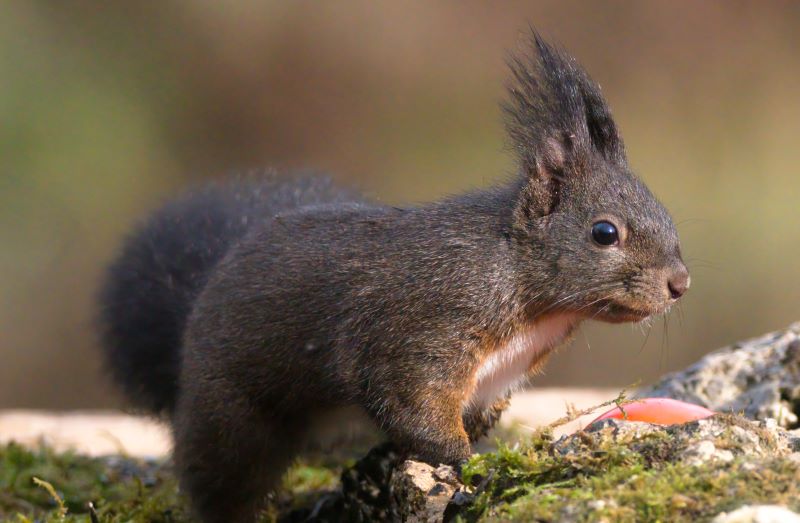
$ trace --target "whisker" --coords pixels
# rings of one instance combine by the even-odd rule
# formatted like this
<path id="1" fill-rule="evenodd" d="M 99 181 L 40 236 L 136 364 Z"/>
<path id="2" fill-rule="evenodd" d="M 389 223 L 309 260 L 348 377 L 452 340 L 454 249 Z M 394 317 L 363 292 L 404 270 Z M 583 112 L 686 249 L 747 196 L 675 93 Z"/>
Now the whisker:
<path id="1" fill-rule="evenodd" d="M 611 302 L 608 302 L 607 304 L 602 307 L 592 315 L 590 319 L 594 319 L 596 317 L 600 314 L 605 312 L 611 306 Z M 611 294 L 601 299 L 606 300 L 615 297 L 618 295 L 618 291 L 616 292 Z"/>
<path id="2" fill-rule="evenodd" d="M 612 290 L 621 286 L 618 282 L 600 285 L 586 289 L 579 290 L 571 294 L 561 298 L 550 305 L 543 310 L 538 313 L 540 314 L 544 314 L 554 309 L 559 306 L 572 301 L 581 296 L 597 292 Z M 594 301 L 592 304 L 602 300 L 608 298 L 601 298 Z M 586 307 L 584 306 L 579 310 Z"/>
<path id="3" fill-rule="evenodd" d="M 586 343 L 587 349 L 587 351 L 591 351 L 591 346 L 587 334 L 586 336 L 585 328 L 584 330 L 581 326 L 579 329 Z"/>
<path id="4" fill-rule="evenodd" d="M 675 225 L 677 227 L 679 226 L 699 223 L 712 223 L 713 220 L 706 218 L 689 218 L 676 222 Z"/>
<path id="5" fill-rule="evenodd" d="M 590 307 L 595 304 L 601 301 L 610 299 L 611 298 L 616 297 L 618 293 L 616 292 L 610 294 L 596 299 L 578 308 L 577 311 L 580 311 Z M 608 306 L 607 304 L 606 307 Z"/>
<path id="6" fill-rule="evenodd" d="M 607 311 L 611 304 L 609 303 L 608 303 L 605 305 L 597 311 L 595 313 L 590 319 L 593 319 L 597 316 Z"/>
<path id="7" fill-rule="evenodd" d="M 686 258 L 685 263 L 688 268 L 693 270 L 697 268 L 706 268 L 716 270 L 723 270 L 723 267 L 717 263 L 708 260 L 697 258 Z"/>
<path id="8" fill-rule="evenodd" d="M 645 347 L 649 340 L 650 335 L 652 332 L 653 324 L 650 318 L 647 319 L 648 327 L 643 343 L 637 353 L 637 358 L 641 356 Z"/>
<path id="9" fill-rule="evenodd" d="M 662 341 L 660 359 L 660 371 L 662 372 L 665 370 L 667 362 L 667 352 L 669 345 L 669 324 L 667 315 L 662 315 L 663 322 Z"/>

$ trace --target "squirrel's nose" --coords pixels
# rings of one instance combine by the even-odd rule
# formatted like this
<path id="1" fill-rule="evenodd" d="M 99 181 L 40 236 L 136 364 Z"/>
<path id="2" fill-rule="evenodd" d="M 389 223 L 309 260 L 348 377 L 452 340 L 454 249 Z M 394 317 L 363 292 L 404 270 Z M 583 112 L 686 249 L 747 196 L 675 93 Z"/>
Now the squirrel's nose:
<path id="1" fill-rule="evenodd" d="M 690 276 L 685 266 L 681 265 L 681 268 L 675 270 L 669 278 L 667 283 L 671 299 L 676 300 L 682 296 L 690 286 Z"/>

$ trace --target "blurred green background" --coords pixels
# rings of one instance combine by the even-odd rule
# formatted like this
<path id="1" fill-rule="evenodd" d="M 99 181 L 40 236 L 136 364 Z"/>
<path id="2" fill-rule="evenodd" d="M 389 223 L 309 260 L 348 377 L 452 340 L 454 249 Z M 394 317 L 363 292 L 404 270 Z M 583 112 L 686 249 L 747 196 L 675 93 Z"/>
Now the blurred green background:
<path id="1" fill-rule="evenodd" d="M 102 375 L 93 325 L 93 300 L 99 277 L 125 232 L 138 219 L 186 185 L 237 171 L 266 166 L 320 168 L 386 202 L 422 201 L 496 181 L 515 169 L 505 146 L 498 101 L 503 97 L 506 51 L 520 47 L 529 22 L 577 56 L 604 89 L 627 143 L 631 164 L 674 213 L 694 282 L 680 309 L 646 335 L 640 327 L 589 325 L 551 363 L 538 385 L 621 386 L 685 366 L 713 348 L 800 320 L 798 196 L 800 155 L 800 4 L 789 2 L 423 2 L 207 2 L 48 2 L 8 1 L 0 3 L 0 407 L 110 407 L 120 402 Z"/>

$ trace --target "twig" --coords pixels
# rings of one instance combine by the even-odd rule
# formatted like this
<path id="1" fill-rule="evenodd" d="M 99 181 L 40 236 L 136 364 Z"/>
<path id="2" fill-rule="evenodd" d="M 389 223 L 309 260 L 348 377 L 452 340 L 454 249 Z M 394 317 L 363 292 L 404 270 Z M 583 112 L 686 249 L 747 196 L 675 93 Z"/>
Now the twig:
<path id="1" fill-rule="evenodd" d="M 56 502 L 58 505 L 58 512 L 61 519 L 65 518 L 68 510 L 62 498 L 58 494 L 52 484 L 37 477 L 33 477 L 32 479 L 35 484 L 40 487 L 45 489 Z"/>

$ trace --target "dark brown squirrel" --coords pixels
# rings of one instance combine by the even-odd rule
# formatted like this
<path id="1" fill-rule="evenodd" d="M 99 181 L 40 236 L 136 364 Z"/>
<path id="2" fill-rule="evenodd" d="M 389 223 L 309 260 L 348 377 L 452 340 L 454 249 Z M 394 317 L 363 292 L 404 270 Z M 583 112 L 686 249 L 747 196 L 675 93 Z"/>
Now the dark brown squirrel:
<path id="1" fill-rule="evenodd" d="M 134 404 L 172 420 L 176 471 L 198 518 L 205 522 L 252 521 L 265 496 L 314 432 L 314 421 L 340 407 L 360 408 L 398 446 L 432 463 L 458 464 L 470 456 L 470 442 L 480 438 L 498 419 L 512 390 L 535 372 L 581 321 L 635 322 L 666 311 L 689 287 L 689 275 L 682 261 L 677 233 L 667 211 L 628 167 L 623 143 L 600 90 L 573 58 L 533 34 L 531 52 L 510 59 L 512 78 L 504 107 L 508 132 L 518 160 L 518 174 L 506 184 L 419 206 L 392 207 L 375 204 L 318 176 L 300 175 L 290 178 L 271 175 L 208 187 L 165 206 L 131 236 L 111 269 L 101 299 L 105 346 L 110 369 Z"/>

